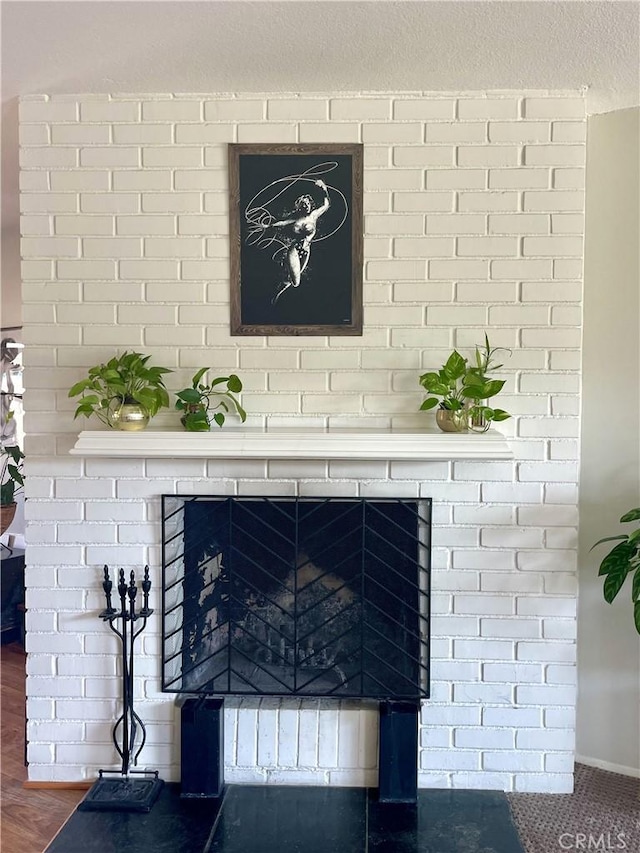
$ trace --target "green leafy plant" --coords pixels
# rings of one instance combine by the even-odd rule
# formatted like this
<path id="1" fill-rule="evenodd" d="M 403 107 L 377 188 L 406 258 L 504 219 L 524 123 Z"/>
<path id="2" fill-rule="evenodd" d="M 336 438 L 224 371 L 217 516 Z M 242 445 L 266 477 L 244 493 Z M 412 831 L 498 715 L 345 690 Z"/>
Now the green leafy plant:
<path id="1" fill-rule="evenodd" d="M 113 358 L 105 364 L 100 364 L 89 369 L 88 377 L 73 385 L 68 394 L 69 398 L 82 395 L 74 417 L 81 415 L 89 417 L 94 413 L 105 425 L 112 426 L 110 414 L 114 407 L 120 403 L 139 403 L 152 418 L 162 407 L 168 407 L 170 403 L 169 396 L 164 384 L 163 375 L 172 372 L 169 368 L 147 366 L 150 356 L 134 352 L 125 352 L 121 356 Z"/>
<path id="2" fill-rule="evenodd" d="M 633 574 L 632 581 L 631 596 L 634 609 L 634 619 L 636 630 L 640 635 L 640 527 L 631 533 L 605 537 L 597 541 L 590 550 L 607 541 L 614 541 L 618 542 L 602 560 L 599 570 L 599 576 L 604 576 L 603 594 L 605 601 L 611 604 L 620 591 L 629 574 Z M 621 516 L 620 523 L 626 523 L 640 520 L 640 506 L 627 512 Z"/>
<path id="3" fill-rule="evenodd" d="M 1 450 L 2 460 L 2 468 L 0 480 L 0 506 L 7 506 L 15 503 L 15 496 L 24 485 L 23 472 L 23 461 L 25 457 L 19 446 L 15 445 L 7 446 L 3 445 Z"/>
<path id="4" fill-rule="evenodd" d="M 476 346 L 475 351 L 475 367 L 470 369 L 478 372 L 486 376 L 487 374 L 503 367 L 503 364 L 496 364 L 494 360 L 495 354 L 499 352 L 505 352 L 511 355 L 511 350 L 504 347 L 491 347 L 487 334 L 485 333 L 485 339 L 483 348 Z"/>
<path id="5" fill-rule="evenodd" d="M 177 392 L 177 401 L 174 407 L 184 413 L 180 420 L 187 431 L 209 431 L 213 420 L 220 428 L 224 424 L 226 417 L 230 412 L 237 413 L 243 423 L 246 419 L 246 413 L 235 395 L 242 391 L 242 382 L 236 374 L 214 378 L 209 384 L 201 381 L 209 369 L 206 367 L 199 370 L 193 377 L 191 387 Z"/>
<path id="6" fill-rule="evenodd" d="M 479 384 L 488 381 L 497 381 L 489 379 L 488 374 L 503 367 L 503 363 L 497 364 L 495 360 L 496 353 L 501 352 L 511 354 L 511 350 L 503 347 L 491 347 L 488 336 L 485 332 L 484 347 L 475 347 L 475 366 L 468 368 L 469 372 L 478 376 Z M 491 421 L 501 421 L 511 417 L 506 411 L 487 406 L 484 402 L 489 397 L 473 398 L 473 402 L 469 409 L 469 421 L 472 427 L 487 428 Z M 505 384 L 505 380 L 496 380 L 502 384 L 499 389 L 488 396 L 495 396 Z"/>
<path id="7" fill-rule="evenodd" d="M 420 376 L 419 382 L 429 395 L 420 406 L 420 410 L 425 411 L 436 407 L 453 412 L 459 412 L 461 417 L 464 409 L 467 423 L 482 422 L 482 429 L 487 429 L 491 421 L 501 421 L 510 417 L 509 413 L 501 409 L 488 406 L 485 401 L 497 395 L 503 388 L 506 380 L 492 379 L 486 375 L 489 370 L 495 369 L 491 358 L 498 348 L 491 348 L 485 334 L 485 350 L 476 349 L 476 362 L 474 366 L 456 350 L 451 353 L 446 362 L 437 372 L 431 371 Z"/>

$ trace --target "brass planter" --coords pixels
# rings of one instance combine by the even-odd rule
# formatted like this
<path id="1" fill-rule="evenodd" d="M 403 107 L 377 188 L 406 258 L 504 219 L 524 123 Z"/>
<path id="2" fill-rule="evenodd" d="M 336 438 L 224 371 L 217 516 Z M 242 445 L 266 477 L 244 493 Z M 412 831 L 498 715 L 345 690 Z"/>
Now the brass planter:
<path id="1" fill-rule="evenodd" d="M 455 411 L 440 408 L 436 410 L 436 422 L 439 428 L 445 432 L 464 432 L 468 431 L 468 413 L 466 409 Z"/>
<path id="2" fill-rule="evenodd" d="M 127 399 L 125 401 L 115 406 L 109 413 L 109 421 L 112 427 L 120 430 L 131 431 L 139 431 L 145 429 L 149 422 L 150 418 L 149 414 L 144 406 L 133 400 Z"/>

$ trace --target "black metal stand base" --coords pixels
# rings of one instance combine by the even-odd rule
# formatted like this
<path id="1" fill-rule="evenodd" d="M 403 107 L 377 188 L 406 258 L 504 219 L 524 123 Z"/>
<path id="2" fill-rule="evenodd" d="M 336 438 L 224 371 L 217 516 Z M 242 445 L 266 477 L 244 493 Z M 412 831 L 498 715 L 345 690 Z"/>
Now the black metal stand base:
<path id="1" fill-rule="evenodd" d="M 224 698 L 206 697 L 192 698 L 182 698 L 178 703 L 181 709 L 181 798 L 216 798 L 221 797 L 224 789 Z"/>
<path id="2" fill-rule="evenodd" d="M 78 806 L 79 811 L 115 811 L 148 813 L 158 797 L 163 785 L 163 780 L 159 779 L 157 771 L 131 771 L 129 776 L 124 777 L 117 771 L 106 771 L 100 770 L 98 779 L 89 791 L 85 798 Z M 105 778 L 103 774 L 112 772 L 117 774 L 117 778 Z M 131 778 L 131 773 L 140 776 L 147 776 L 152 778 Z"/>
<path id="3" fill-rule="evenodd" d="M 419 702 L 382 701 L 379 707 L 379 802 L 384 803 L 417 803 L 418 724 Z"/>

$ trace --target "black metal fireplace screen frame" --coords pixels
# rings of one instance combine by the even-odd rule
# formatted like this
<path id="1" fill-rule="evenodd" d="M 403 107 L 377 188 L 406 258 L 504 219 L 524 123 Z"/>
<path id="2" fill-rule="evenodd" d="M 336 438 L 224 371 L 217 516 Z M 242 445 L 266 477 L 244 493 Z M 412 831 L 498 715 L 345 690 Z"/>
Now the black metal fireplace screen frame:
<path id="1" fill-rule="evenodd" d="M 379 700 L 418 700 L 429 696 L 430 649 L 431 498 L 264 497 L 260 496 L 162 495 L 163 598 L 162 603 L 163 691 L 177 694 L 367 698 Z"/>

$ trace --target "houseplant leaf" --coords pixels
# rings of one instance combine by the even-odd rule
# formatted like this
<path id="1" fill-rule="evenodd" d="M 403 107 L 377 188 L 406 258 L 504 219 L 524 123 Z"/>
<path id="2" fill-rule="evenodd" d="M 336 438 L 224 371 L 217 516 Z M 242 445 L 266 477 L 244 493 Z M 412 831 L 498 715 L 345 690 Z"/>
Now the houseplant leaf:
<path id="1" fill-rule="evenodd" d="M 511 417 L 509 413 L 504 410 L 500 409 L 494 409 L 493 420 L 497 422 L 503 421 Z"/>
<path id="2" fill-rule="evenodd" d="M 437 406 L 439 401 L 435 397 L 431 397 L 426 399 L 420 406 L 420 410 L 425 411 L 429 410 Z"/>
<path id="3" fill-rule="evenodd" d="M 195 389 L 202 378 L 209 368 L 203 367 L 193 376 L 192 381 L 193 388 Z"/>
<path id="4" fill-rule="evenodd" d="M 1 449 L 2 461 L 0 483 L 0 505 L 5 506 L 12 504 L 15 500 L 15 494 L 24 486 L 24 480 L 22 472 L 22 464 L 25 457 L 24 454 L 18 445 L 3 445 Z"/>
<path id="5" fill-rule="evenodd" d="M 614 568 L 610 569 L 605 578 L 603 590 L 605 599 L 609 604 L 614 600 L 625 581 L 630 569 L 629 564 L 619 562 Z"/>
<path id="6" fill-rule="evenodd" d="M 14 503 L 14 497 L 15 485 L 12 481 L 8 481 L 0 486 L 0 505 L 5 506 Z"/>
<path id="7" fill-rule="evenodd" d="M 184 426 L 187 431 L 209 431 L 210 426 L 206 410 L 200 409 L 197 411 L 187 413 L 182 420 Z"/>
<path id="8" fill-rule="evenodd" d="M 629 574 L 633 572 L 631 591 L 631 597 L 634 604 L 634 622 L 636 630 L 640 635 L 640 528 L 627 535 L 621 534 L 605 537 L 597 541 L 593 547 L 605 542 L 617 541 L 617 543 L 600 563 L 599 576 L 605 576 L 603 588 L 603 594 L 606 601 L 610 603 L 614 600 Z M 640 507 L 629 511 L 620 518 L 622 522 L 636 521 L 640 516 Z"/>
<path id="9" fill-rule="evenodd" d="M 434 383 L 438 383 L 440 380 L 439 374 L 435 372 L 428 372 L 420 375 L 419 381 L 421 385 L 426 388 Z"/>
<path id="10" fill-rule="evenodd" d="M 602 561 L 600 567 L 599 576 L 608 575 L 611 573 L 618 574 L 623 570 L 628 571 L 629 558 L 635 550 L 634 546 L 629 544 L 625 537 L 625 541 L 621 542 L 616 546 L 612 550 Z"/>
<path id="11" fill-rule="evenodd" d="M 450 379 L 459 379 L 464 375 L 467 363 L 467 360 L 460 355 L 455 349 L 449 357 L 443 369 L 446 375 Z"/>
<path id="12" fill-rule="evenodd" d="M 24 485 L 24 481 L 22 475 L 19 470 L 15 465 L 8 465 L 8 471 L 10 475 L 14 482 L 20 485 Z"/>
<path id="13" fill-rule="evenodd" d="M 640 520 L 640 508 L 635 508 L 625 513 L 620 519 L 622 523 L 631 521 Z"/>
<path id="14" fill-rule="evenodd" d="M 74 384 L 70 389 L 68 393 L 68 398 L 76 396 L 83 391 L 88 388 L 93 387 L 92 379 L 86 378 Z"/>
<path id="15" fill-rule="evenodd" d="M 228 379 L 227 386 L 229 390 L 234 393 L 238 393 L 242 391 L 242 383 L 238 376 L 234 374 L 231 374 Z"/>
<path id="16" fill-rule="evenodd" d="M 201 398 L 201 393 L 195 388 L 188 388 L 176 393 L 176 396 L 181 400 L 189 404 L 196 404 L 200 402 Z"/>
<path id="17" fill-rule="evenodd" d="M 632 587 L 632 601 L 636 602 L 640 600 L 640 565 L 638 565 L 635 570 L 633 578 Z"/>
<path id="18" fill-rule="evenodd" d="M 592 550 L 600 544 L 609 541 L 621 541 L 619 540 L 625 541 L 627 540 L 627 536 L 623 534 L 618 535 L 605 537 L 599 540 L 591 546 L 590 551 Z"/>
<path id="19" fill-rule="evenodd" d="M 628 535 L 629 541 L 633 543 L 638 547 L 640 543 L 640 527 Z"/>

